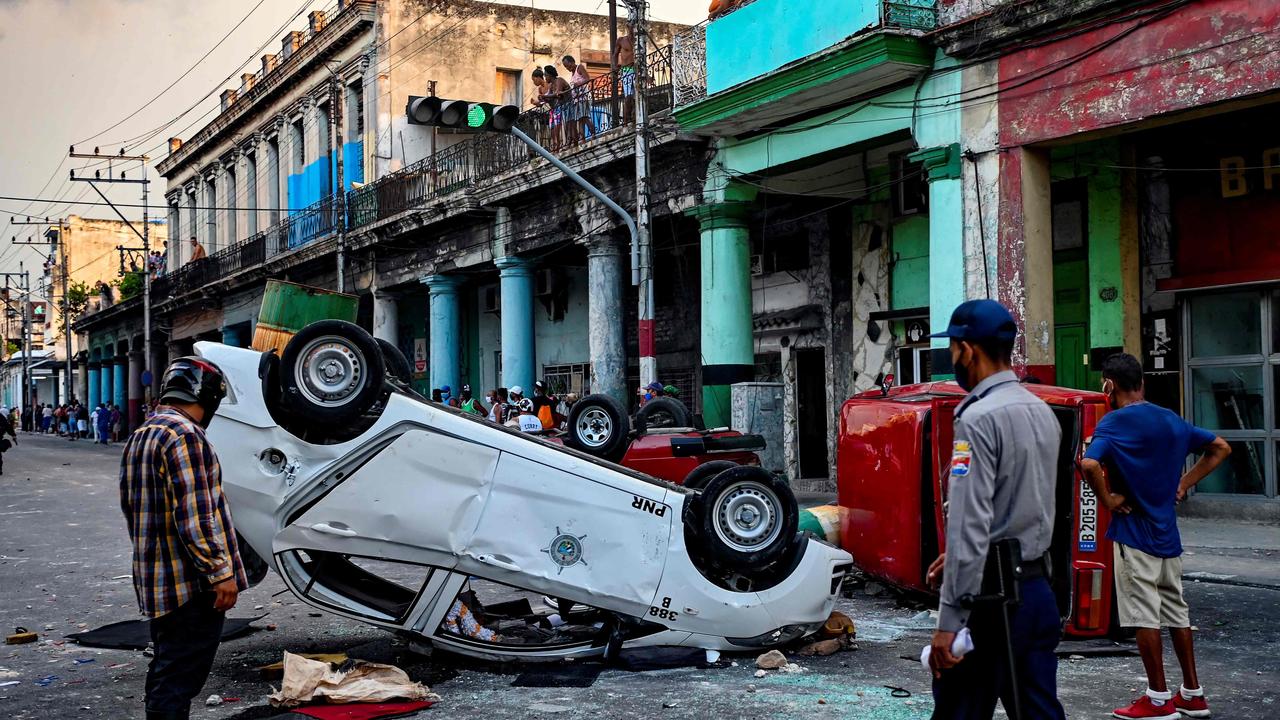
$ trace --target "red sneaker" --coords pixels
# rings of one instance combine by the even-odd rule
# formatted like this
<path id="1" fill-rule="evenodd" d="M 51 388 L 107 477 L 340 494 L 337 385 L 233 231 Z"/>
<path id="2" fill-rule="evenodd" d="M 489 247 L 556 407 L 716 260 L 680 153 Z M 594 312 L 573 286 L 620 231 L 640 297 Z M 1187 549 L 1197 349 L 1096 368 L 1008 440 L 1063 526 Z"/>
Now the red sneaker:
<path id="1" fill-rule="evenodd" d="M 1111 716 L 1125 720 L 1180 720 L 1180 715 L 1176 707 L 1170 700 L 1161 705 L 1155 705 L 1149 696 L 1144 694 L 1129 706 L 1114 710 Z"/>
<path id="2" fill-rule="evenodd" d="M 1180 691 L 1174 691 L 1173 706 L 1182 714 L 1194 718 L 1207 718 L 1211 716 L 1211 712 L 1203 695 L 1193 697 L 1189 699 L 1184 698 Z"/>

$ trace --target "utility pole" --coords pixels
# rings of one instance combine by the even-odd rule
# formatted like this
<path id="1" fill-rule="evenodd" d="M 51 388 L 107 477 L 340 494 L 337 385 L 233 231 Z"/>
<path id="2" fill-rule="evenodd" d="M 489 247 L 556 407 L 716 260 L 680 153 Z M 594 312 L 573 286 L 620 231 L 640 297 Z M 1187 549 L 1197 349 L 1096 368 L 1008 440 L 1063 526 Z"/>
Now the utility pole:
<path id="1" fill-rule="evenodd" d="M 330 156 L 335 161 L 336 195 L 334 201 L 336 205 L 337 261 L 337 289 L 339 293 L 345 292 L 345 198 L 343 154 L 343 144 L 341 140 L 342 126 L 341 116 L 343 107 L 342 96 L 342 86 L 337 75 L 331 71 L 330 130 Z"/>
<path id="2" fill-rule="evenodd" d="M 143 365 L 144 377 L 154 381 L 152 364 L 151 309 L 152 303 L 151 292 L 148 199 L 149 181 L 147 177 L 149 157 L 145 155 L 131 156 L 125 155 L 123 147 L 117 155 L 99 154 L 99 148 L 95 147 L 93 153 L 76 153 L 73 145 L 69 153 L 69 157 L 108 161 L 107 176 L 103 177 L 100 171 L 95 171 L 94 178 L 77 178 L 72 170 L 69 178 L 73 181 L 88 182 L 90 186 L 112 209 L 141 240 L 142 248 L 117 248 L 122 251 L 141 251 L 143 255 L 142 271 L 143 275 L 143 318 L 144 352 Z M 95 182 L 142 184 L 143 228 L 141 232 L 128 220 L 97 186 Z M 112 165 L 113 161 L 132 162 L 141 162 L 142 179 L 127 179 L 123 170 L 118 178 L 112 177 Z M 143 402 L 149 400 L 151 381 L 143 384 Z"/>
<path id="3" fill-rule="evenodd" d="M 22 386 L 21 400 L 23 407 L 20 416 L 20 423 L 29 422 L 28 417 L 31 412 L 29 366 L 30 338 L 29 311 L 30 307 L 29 288 L 29 275 L 23 268 L 24 263 L 19 262 L 20 271 L 16 273 L 0 273 L 5 278 L 5 290 L 9 289 L 10 279 L 15 277 L 19 279 L 19 289 L 25 291 L 19 295 L 22 303 L 22 324 L 21 328 L 23 357 L 22 364 Z M 6 305 L 13 298 L 6 298 Z M 6 326 L 8 325 L 6 312 Z"/>
<path id="4" fill-rule="evenodd" d="M 73 395 L 73 369 L 72 348 L 68 293 L 70 268 L 67 263 L 66 234 L 67 223 L 61 218 L 52 221 L 48 218 L 33 221 L 28 216 L 25 221 L 18 221 L 11 217 L 11 224 L 17 226 L 35 225 L 46 226 L 56 224 L 58 230 L 48 229 L 45 234 L 50 246 L 50 254 L 48 259 L 52 259 L 55 252 L 61 256 L 55 264 L 61 264 L 61 300 L 65 354 L 64 396 L 68 405 Z M 15 237 L 12 244 L 36 244 L 28 242 L 18 242 Z M 56 232 L 55 239 L 49 238 L 52 232 Z"/>
<path id="5" fill-rule="evenodd" d="M 648 32 L 646 14 L 646 0 L 628 0 L 635 56 L 635 86 L 633 98 L 635 106 L 636 221 L 637 227 L 638 267 L 633 269 L 633 284 L 638 285 L 638 333 L 640 356 L 640 382 L 642 386 L 657 380 L 657 368 L 654 339 L 654 304 L 650 204 L 649 141 L 645 94 L 649 73 L 647 57 Z"/>

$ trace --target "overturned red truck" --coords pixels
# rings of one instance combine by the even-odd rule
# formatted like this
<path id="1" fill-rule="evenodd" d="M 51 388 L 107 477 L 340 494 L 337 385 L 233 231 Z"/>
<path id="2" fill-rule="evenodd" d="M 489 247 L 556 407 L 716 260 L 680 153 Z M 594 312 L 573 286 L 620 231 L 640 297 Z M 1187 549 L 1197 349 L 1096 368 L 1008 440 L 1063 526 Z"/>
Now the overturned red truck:
<path id="1" fill-rule="evenodd" d="M 837 455 L 838 501 L 841 508 L 841 543 L 864 572 L 903 589 L 933 593 L 925 577 L 929 563 L 945 550 L 945 512 L 955 410 L 965 393 L 955 382 L 933 382 L 865 392 L 847 400 L 840 411 Z M 1112 549 L 1105 535 L 1108 518 L 1081 474 L 1079 459 L 1106 407 L 1103 394 L 1031 383 L 1027 388 L 1050 405 L 1063 430 L 1058 457 L 1055 526 L 1051 547 L 1053 586 L 1068 637 L 1083 638 L 1105 636 L 1118 630 L 1113 607 Z"/>

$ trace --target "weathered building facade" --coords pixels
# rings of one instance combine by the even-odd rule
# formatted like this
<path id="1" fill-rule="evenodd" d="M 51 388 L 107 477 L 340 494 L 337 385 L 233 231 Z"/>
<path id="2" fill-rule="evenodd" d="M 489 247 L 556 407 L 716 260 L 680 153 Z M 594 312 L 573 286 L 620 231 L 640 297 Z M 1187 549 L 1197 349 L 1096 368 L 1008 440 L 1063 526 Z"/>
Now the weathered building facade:
<path id="1" fill-rule="evenodd" d="M 607 17 L 477 2 L 424 3 L 357 0 L 309 17 L 308 29 L 285 35 L 280 53 L 263 57 L 261 72 L 243 77 L 239 89 L 223 92 L 220 114 L 188 141 L 175 140 L 158 169 L 167 179 L 170 223 L 179 230 L 168 253 L 169 272 L 155 284 L 155 367 L 204 338 L 248 345 L 267 277 L 342 289 L 361 296 L 360 321 L 415 361 L 415 384 L 487 387 L 525 385 L 545 376 L 560 390 L 604 389 L 625 400 L 635 352 L 635 294 L 627 282 L 625 230 L 573 185 L 510 137 L 447 133 L 405 122 L 406 97 L 424 94 L 521 104 L 535 92 L 529 71 L 573 54 L 596 77 L 587 90 L 590 122 L 576 132 L 542 109 L 525 113 L 520 124 L 621 201 L 634 193 L 632 106 L 637 88 L 644 88 L 654 120 L 655 202 L 681 208 L 703 174 L 701 142 L 678 139 L 665 115 L 671 106 L 670 55 L 656 47 L 677 29 L 659 22 L 650 26 L 654 47 L 642 81 L 634 68 L 622 68 L 611 79 Z M 128 362 L 141 331 L 139 302 L 131 301 L 94 313 L 79 326 L 90 335 L 102 398 L 138 374 Z M 694 347 L 679 344 L 689 321 L 683 301 L 657 317 L 659 333 L 670 339 L 660 359 L 682 363 L 685 387 L 693 392 Z M 658 256 L 682 255 L 673 235 L 692 226 L 675 210 L 656 210 Z M 588 349 L 587 327 L 600 328 L 606 341 Z M 668 275 L 658 290 L 686 291 Z M 338 188 L 344 189 L 344 211 L 339 210 Z M 339 284 L 339 242 L 344 271 Z M 662 265 L 679 267 L 679 257 Z"/>

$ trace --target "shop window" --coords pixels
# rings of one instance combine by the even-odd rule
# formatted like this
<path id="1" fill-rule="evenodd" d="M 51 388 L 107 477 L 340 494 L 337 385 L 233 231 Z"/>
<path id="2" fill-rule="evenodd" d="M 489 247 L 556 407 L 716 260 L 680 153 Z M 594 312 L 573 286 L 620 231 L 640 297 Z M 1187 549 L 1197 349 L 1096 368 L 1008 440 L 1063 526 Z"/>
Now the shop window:
<path id="1" fill-rule="evenodd" d="M 755 367 L 754 378 L 756 382 L 782 382 L 781 353 L 764 353 L 754 355 L 754 363 Z"/>
<path id="2" fill-rule="evenodd" d="M 922 162 L 911 162 L 906 154 L 895 155 L 891 161 L 894 216 L 900 217 L 928 212 L 928 183 Z"/>
<path id="3" fill-rule="evenodd" d="M 573 364 L 544 365 L 543 375 L 549 394 L 558 395 L 566 393 L 576 393 L 580 397 L 590 394 L 590 363 L 577 363 Z"/>
<path id="4" fill-rule="evenodd" d="M 1228 459 L 1200 482 L 1196 488 L 1197 492 L 1263 495 L 1265 486 L 1264 441 L 1228 441 L 1233 451 Z"/>
<path id="5" fill-rule="evenodd" d="M 897 361 L 895 385 L 905 385 L 927 382 L 931 379 L 931 349 L 927 346 L 900 347 L 897 352 Z"/>
<path id="6" fill-rule="evenodd" d="M 1261 354 L 1261 297 L 1258 292 L 1240 292 L 1200 296 L 1191 299 L 1191 355 L 1197 357 L 1211 357 L 1253 355 Z"/>
<path id="7" fill-rule="evenodd" d="M 1228 367 L 1197 367 L 1192 370 L 1192 396 L 1194 423 L 1199 426 L 1216 430 L 1244 430 L 1265 429 L 1263 395 L 1262 368 L 1258 366 L 1232 366 Z"/>

